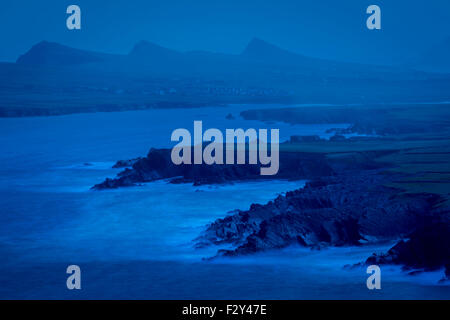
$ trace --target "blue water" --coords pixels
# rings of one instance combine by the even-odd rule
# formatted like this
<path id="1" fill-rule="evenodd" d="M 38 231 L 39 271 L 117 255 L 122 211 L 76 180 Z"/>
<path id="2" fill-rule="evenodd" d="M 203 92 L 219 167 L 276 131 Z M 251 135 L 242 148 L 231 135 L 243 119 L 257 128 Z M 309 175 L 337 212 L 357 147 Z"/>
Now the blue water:
<path id="1" fill-rule="evenodd" d="M 382 291 L 369 291 L 366 287 L 366 274 L 364 269 L 343 269 L 343 265 L 361 262 L 374 251 L 386 250 L 390 244 L 374 247 L 332 249 L 317 251 L 294 248 L 247 257 L 206 261 L 201 258 L 213 256 L 217 248 L 195 249 L 192 241 L 207 224 L 235 209 L 247 209 L 251 203 L 265 203 L 283 192 L 302 187 L 305 181 L 250 182 L 219 186 L 172 185 L 164 181 L 149 183 L 144 186 L 99 192 L 89 190 L 92 185 L 119 172 L 111 167 L 116 160 L 145 155 L 150 147 L 171 147 L 170 134 L 177 127 L 191 128 L 194 120 L 203 120 L 204 128 L 280 128 L 281 138 L 286 139 L 293 134 L 317 134 L 326 137 L 325 129 L 347 124 L 295 126 L 277 123 L 268 125 L 255 121 L 245 121 L 237 117 L 240 111 L 254 107 L 249 105 L 220 108 L 154 110 L 114 113 L 85 114 L 51 117 L 0 119 L 0 298 L 40 299 L 45 298 L 85 298 L 222 299 L 385 298 L 450 298 L 450 287 L 435 284 L 442 276 L 442 271 L 410 277 L 393 267 L 382 268 Z M 67 291 L 65 270 L 70 263 L 80 265 L 82 272 L 82 290 Z M 236 116 L 236 120 L 224 120 L 229 112 Z"/>

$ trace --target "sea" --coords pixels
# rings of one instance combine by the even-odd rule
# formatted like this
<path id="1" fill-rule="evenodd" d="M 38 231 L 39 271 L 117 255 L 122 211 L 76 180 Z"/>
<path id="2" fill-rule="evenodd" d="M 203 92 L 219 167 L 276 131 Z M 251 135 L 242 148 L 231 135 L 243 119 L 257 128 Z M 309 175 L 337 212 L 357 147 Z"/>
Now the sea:
<path id="1" fill-rule="evenodd" d="M 396 266 L 381 266 L 381 290 L 368 290 L 366 282 L 369 275 L 365 267 L 348 267 L 362 262 L 374 252 L 384 252 L 394 243 L 315 250 L 293 247 L 241 257 L 208 259 L 216 255 L 217 247 L 196 248 L 195 241 L 209 223 L 233 213 L 236 209 L 247 210 L 253 202 L 263 204 L 288 191 L 304 187 L 305 181 L 272 181 L 244 182 L 207 186 L 194 186 L 190 184 L 172 184 L 162 180 L 133 187 L 94 192 L 91 187 L 109 177 L 114 177 L 121 169 L 111 168 L 117 160 L 145 156 L 151 148 L 172 147 L 171 132 L 179 127 L 193 130 L 193 121 L 201 119 L 204 128 L 280 129 L 280 140 L 288 140 L 291 135 L 317 135 L 328 139 L 330 128 L 346 128 L 349 124 L 292 125 L 284 123 L 243 120 L 239 115 L 243 110 L 279 107 L 274 105 L 232 105 L 228 106 L 185 109 L 159 109 L 119 112 L 79 114 L 46 117 L 0 118 L 0 299 L 450 299 L 450 285 L 438 283 L 444 271 L 409 275 Z M 81 269 L 81 290 L 68 290 L 66 268 L 75 264 Z"/>

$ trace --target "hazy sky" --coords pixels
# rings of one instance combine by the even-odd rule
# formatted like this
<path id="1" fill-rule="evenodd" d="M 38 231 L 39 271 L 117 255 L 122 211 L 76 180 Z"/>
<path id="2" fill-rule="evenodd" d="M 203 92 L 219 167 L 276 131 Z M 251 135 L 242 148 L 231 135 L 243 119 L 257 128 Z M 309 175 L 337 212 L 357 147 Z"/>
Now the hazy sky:
<path id="1" fill-rule="evenodd" d="M 147 40 L 178 50 L 205 50 L 238 54 L 252 37 L 258 37 L 290 50 L 312 56 L 360 62 L 387 63 L 403 61 L 450 36 L 450 0 L 444 0 L 302 0 L 116 0 L 112 1 L 90 0 L 15 0 L 2 2 L 0 6 L 0 61 L 13 61 L 33 45 L 42 40 L 53 41 L 80 48 L 115 53 L 128 53 L 138 40 Z M 380 5 L 382 12 L 382 31 L 369 31 L 366 27 L 366 7 L 371 4 Z M 70 31 L 66 28 L 66 7 L 71 4 L 80 5 L 82 12 L 82 30 Z"/>

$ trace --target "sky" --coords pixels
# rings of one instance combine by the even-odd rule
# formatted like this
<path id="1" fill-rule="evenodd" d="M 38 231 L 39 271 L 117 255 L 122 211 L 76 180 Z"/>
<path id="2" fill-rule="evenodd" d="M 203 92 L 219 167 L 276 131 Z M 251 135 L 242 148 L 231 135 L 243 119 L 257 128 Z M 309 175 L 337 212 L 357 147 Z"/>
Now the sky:
<path id="1" fill-rule="evenodd" d="M 0 6 L 0 61 L 15 61 L 19 55 L 24 53 L 33 45 L 42 40 L 53 41 L 78 48 L 113 53 L 128 53 L 139 40 L 146 40 L 181 51 L 200 50 L 229 53 L 240 53 L 253 37 L 258 37 L 286 49 L 310 56 L 345 61 L 380 64 L 397 64 L 413 59 L 427 49 L 450 37 L 450 1 L 446 0 L 284 0 L 118 0 L 111 1 L 94 0 L 16 0 L 3 2 Z M 82 15 L 81 30 L 67 30 L 66 25 L 66 7 L 72 4 L 80 6 Z M 381 9 L 381 30 L 367 30 L 366 25 L 366 7 L 376 3 Z"/>

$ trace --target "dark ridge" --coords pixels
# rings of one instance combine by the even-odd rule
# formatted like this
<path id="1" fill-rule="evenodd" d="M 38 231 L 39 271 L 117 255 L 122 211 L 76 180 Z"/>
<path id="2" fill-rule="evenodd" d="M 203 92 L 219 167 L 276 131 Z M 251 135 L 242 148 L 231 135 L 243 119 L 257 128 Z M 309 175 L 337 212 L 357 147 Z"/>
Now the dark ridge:
<path id="1" fill-rule="evenodd" d="M 53 65 L 57 66 L 72 65 L 76 65 L 88 63 L 104 61 L 106 55 L 105 54 L 82 50 L 73 48 L 52 42 L 42 41 L 32 47 L 29 51 L 22 55 L 17 59 L 16 63 L 20 64 L 41 65 Z"/>
<path id="2" fill-rule="evenodd" d="M 137 57 L 149 59 L 161 59 L 169 57 L 178 57 L 182 55 L 182 53 L 161 46 L 147 41 L 139 41 L 133 48 L 128 55 L 132 57 Z"/>
<path id="3" fill-rule="evenodd" d="M 295 180 L 332 175 L 335 173 L 328 163 L 324 155 L 312 153 L 304 153 L 280 152 L 280 161 L 279 170 L 277 174 L 273 176 L 261 176 L 260 171 L 261 165 L 241 164 L 208 165 L 204 163 L 197 165 L 176 165 L 171 161 L 171 149 L 156 149 L 152 148 L 146 157 L 132 160 L 132 167 L 126 169 L 118 174 L 116 178 L 112 179 L 107 179 L 103 182 L 94 186 L 94 190 L 110 189 L 138 185 L 142 183 L 163 179 L 169 179 L 173 183 L 192 183 L 195 185 L 225 183 L 236 181 L 249 180 L 274 179 L 288 179 Z"/>
<path id="4" fill-rule="evenodd" d="M 374 254 L 366 260 L 365 264 L 370 265 L 374 264 L 379 265 L 388 264 L 403 265 L 405 269 L 420 269 L 426 271 L 432 271 L 445 268 L 446 280 L 450 280 L 450 224 L 443 222 L 439 217 L 434 219 L 427 219 L 423 221 L 416 230 L 409 235 L 406 240 L 401 240 L 384 254 Z"/>
<path id="5" fill-rule="evenodd" d="M 228 250 L 219 250 L 217 255 L 233 256 L 253 253 L 296 245 L 314 248 L 326 246 L 350 246 L 359 245 L 366 236 L 380 239 L 390 239 L 408 234 L 426 217 L 433 215 L 434 205 L 440 201 L 439 196 L 427 194 L 401 195 L 395 189 L 383 186 L 390 178 L 381 174 L 379 170 L 365 170 L 358 172 L 354 171 L 346 175 L 332 176 L 314 180 L 301 189 L 289 192 L 264 205 L 254 204 L 247 211 L 239 211 L 227 217 L 217 220 L 208 226 L 196 241 L 199 247 L 208 245 L 229 244 L 235 248 Z"/>
<path id="6" fill-rule="evenodd" d="M 264 62 L 272 64 L 281 64 L 286 65 L 290 64 L 295 65 L 307 65 L 313 61 L 320 61 L 320 59 L 311 58 L 298 54 L 288 51 L 270 43 L 258 38 L 253 38 L 246 47 L 241 54 L 241 56 L 249 60 Z"/>

